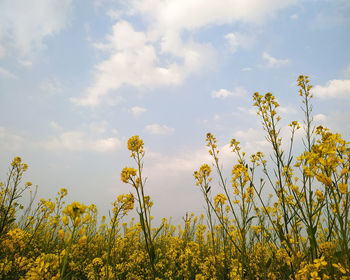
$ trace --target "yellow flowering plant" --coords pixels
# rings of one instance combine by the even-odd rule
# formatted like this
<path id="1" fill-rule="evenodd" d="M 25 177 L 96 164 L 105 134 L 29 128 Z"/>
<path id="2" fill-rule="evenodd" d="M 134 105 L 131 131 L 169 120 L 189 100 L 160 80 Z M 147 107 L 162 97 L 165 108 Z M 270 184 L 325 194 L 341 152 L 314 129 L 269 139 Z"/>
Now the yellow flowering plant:
<path id="1" fill-rule="evenodd" d="M 297 79 L 305 122 L 292 121 L 289 126 L 291 136 L 282 140 L 282 125 L 277 98 L 271 93 L 253 95 L 254 104 L 271 147 L 271 160 L 259 151 L 251 155 L 246 155 L 238 139 L 232 139 L 229 145 L 234 156 L 230 174 L 225 177 L 217 141 L 211 133 L 206 134 L 206 143 L 212 162 L 201 166 L 194 173 L 195 183 L 204 196 L 205 215 L 186 214 L 181 225 L 173 225 L 171 219 L 163 218 L 159 226 L 152 226 L 151 210 L 153 202 L 146 192 L 146 181 L 143 173 L 144 141 L 138 136 L 132 136 L 127 143 L 134 165 L 123 168 L 120 174 L 121 181 L 132 186 L 131 193 L 117 195 L 111 206 L 110 215 L 101 216 L 95 204 L 89 206 L 76 202 L 66 204 L 67 189 L 61 189 L 54 199 L 36 199 L 36 189 L 31 182 L 23 180 L 28 167 L 20 157 L 14 157 L 5 180 L 0 183 L 0 279 L 80 279 L 84 280 L 111 279 L 220 279 L 350 279 L 350 199 L 349 195 L 350 143 L 341 135 L 321 126 L 314 127 L 312 112 L 312 87 L 307 76 L 302 75 Z M 298 129 L 303 130 L 304 152 L 294 156 L 295 135 Z M 134 208 L 139 219 L 130 218 L 128 222 L 123 220 Z M 24 194 L 31 198 L 25 209 L 20 202 Z"/>

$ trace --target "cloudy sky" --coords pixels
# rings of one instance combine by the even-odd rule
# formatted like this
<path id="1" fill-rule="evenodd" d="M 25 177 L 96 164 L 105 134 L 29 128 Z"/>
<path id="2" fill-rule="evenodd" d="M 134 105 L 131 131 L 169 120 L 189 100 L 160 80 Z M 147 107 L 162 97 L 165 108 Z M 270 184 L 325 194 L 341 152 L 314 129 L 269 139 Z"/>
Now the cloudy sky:
<path id="1" fill-rule="evenodd" d="M 205 134 L 210 131 L 217 137 L 228 178 L 234 159 L 226 147 L 232 137 L 237 138 L 248 153 L 260 150 L 268 154 L 270 150 L 252 104 L 252 94 L 257 91 L 263 94 L 270 90 L 280 102 L 281 125 L 285 126 L 292 120 L 302 120 L 296 81 L 299 74 L 309 75 L 314 86 L 314 118 L 316 124 L 321 124 L 341 133 L 348 139 L 350 135 L 350 18 L 350 2 L 346 0 L 201 0 L 1 0 L 0 5 L 0 100 L 2 116 L 0 122 L 0 181 L 5 179 L 8 166 L 14 156 L 20 155 L 30 167 L 24 180 L 39 185 L 39 197 L 52 198 L 61 187 L 68 187 L 70 200 L 97 204 L 102 213 L 106 213 L 116 195 L 129 192 L 131 187 L 120 182 L 120 170 L 133 164 L 126 147 L 126 140 L 134 134 L 144 139 L 146 152 L 144 173 L 148 178 L 146 189 L 155 202 L 154 216 L 173 216 L 176 222 L 188 211 L 202 211 L 203 201 L 199 190 L 195 185 L 192 174 L 203 163 L 210 163 L 205 144 Z"/>

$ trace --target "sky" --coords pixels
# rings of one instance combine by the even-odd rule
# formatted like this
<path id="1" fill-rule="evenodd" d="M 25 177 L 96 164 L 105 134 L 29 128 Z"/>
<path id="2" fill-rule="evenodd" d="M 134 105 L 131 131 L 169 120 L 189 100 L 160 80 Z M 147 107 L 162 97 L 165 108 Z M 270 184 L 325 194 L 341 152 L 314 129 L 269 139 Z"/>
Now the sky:
<path id="1" fill-rule="evenodd" d="M 296 80 L 300 74 L 308 75 L 313 86 L 313 113 L 315 125 L 324 125 L 350 139 L 350 1 L 344 0 L 159 0 L 0 0 L 0 101 L 2 114 L 0 121 L 0 182 L 5 180 L 9 164 L 15 156 L 20 156 L 30 166 L 23 180 L 39 186 L 38 197 L 53 198 L 62 186 L 68 189 L 68 200 L 97 205 L 101 214 L 106 214 L 117 195 L 134 191 L 120 180 L 120 173 L 124 166 L 135 166 L 126 145 L 128 138 L 138 134 L 145 142 L 144 175 L 147 179 L 146 190 L 154 202 L 152 213 L 158 219 L 172 216 L 176 224 L 188 212 L 203 213 L 204 200 L 196 184 L 192 174 L 204 163 L 212 164 L 205 142 L 206 133 L 211 132 L 217 139 L 224 171 L 228 181 L 235 159 L 228 146 L 232 138 L 236 138 L 248 154 L 261 151 L 268 155 L 271 151 L 253 105 L 252 93 L 272 92 L 280 104 L 281 132 L 286 142 L 289 136 L 287 126 L 293 119 L 302 122 L 303 118 Z M 303 130 L 297 134 L 295 151 L 301 150 Z M 220 188 L 214 179 L 212 192 L 219 192 Z"/>

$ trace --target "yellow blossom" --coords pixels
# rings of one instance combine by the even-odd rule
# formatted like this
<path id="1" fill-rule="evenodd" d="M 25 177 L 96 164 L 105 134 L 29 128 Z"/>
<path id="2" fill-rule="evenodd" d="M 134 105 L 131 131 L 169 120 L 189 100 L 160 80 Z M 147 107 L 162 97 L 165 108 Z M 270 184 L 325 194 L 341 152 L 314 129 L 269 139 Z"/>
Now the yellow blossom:
<path id="1" fill-rule="evenodd" d="M 144 146 L 143 140 L 139 138 L 139 136 L 135 135 L 137 136 L 134 136 L 130 137 L 127 143 L 128 147 L 129 150 L 133 152 L 141 152 L 143 149 L 143 144 Z"/>
<path id="2" fill-rule="evenodd" d="M 346 194 L 347 192 L 347 184 L 343 183 L 339 183 L 338 185 L 339 191 L 341 194 Z"/>
<path id="3" fill-rule="evenodd" d="M 126 167 L 122 170 L 121 175 L 121 179 L 124 183 L 128 183 L 131 178 L 135 176 L 136 176 L 137 170 L 133 168 L 129 167 Z"/>

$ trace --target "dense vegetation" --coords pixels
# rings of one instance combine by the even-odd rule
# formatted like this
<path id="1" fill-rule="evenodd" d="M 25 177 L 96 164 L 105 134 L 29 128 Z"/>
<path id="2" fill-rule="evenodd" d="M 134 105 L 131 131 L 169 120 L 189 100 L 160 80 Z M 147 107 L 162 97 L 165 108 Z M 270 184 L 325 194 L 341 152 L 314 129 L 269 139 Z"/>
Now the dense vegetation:
<path id="1" fill-rule="evenodd" d="M 7 178 L 0 186 L 0 279 L 257 279 L 350 279 L 349 221 L 350 197 L 348 193 L 350 161 L 350 146 L 341 136 L 323 127 L 314 127 L 311 112 L 311 87 L 307 76 L 300 76 L 298 80 L 299 92 L 305 117 L 304 123 L 300 125 L 294 120 L 290 125 L 291 135 L 288 145 L 283 145 L 280 133 L 280 118 L 276 111 L 279 105 L 272 94 L 254 94 L 254 103 L 272 149 L 271 160 L 260 152 L 247 156 L 236 139 L 231 140 L 232 151 L 236 156 L 230 180 L 226 180 L 221 165 L 215 137 L 208 132 L 206 140 L 212 163 L 204 164 L 194 174 L 196 184 L 203 194 L 206 216 L 187 215 L 183 225 L 173 226 L 164 218 L 159 228 L 152 227 L 151 210 L 153 203 L 147 193 L 143 174 L 144 142 L 137 136 L 130 137 L 128 147 L 135 162 L 134 167 L 125 167 L 121 173 L 121 181 L 131 185 L 131 193 L 118 196 L 114 202 L 110 217 L 98 220 L 96 205 L 87 206 L 74 201 L 71 205 L 65 205 L 66 189 L 61 189 L 53 200 L 41 199 L 37 205 L 32 203 L 24 208 L 19 203 L 19 197 L 31 193 L 32 183 L 21 184 L 22 177 L 27 168 L 20 157 L 16 157 L 11 164 Z M 292 148 L 295 132 L 299 129 L 304 129 L 304 152 L 298 156 L 293 156 Z M 131 211 L 137 211 L 139 220 L 124 224 L 121 219 Z M 263 189 L 272 189 L 270 197 L 263 196 Z M 216 172 L 218 180 L 216 184 L 212 181 L 212 172 Z M 23 215 L 18 214 L 20 208 Z"/>

